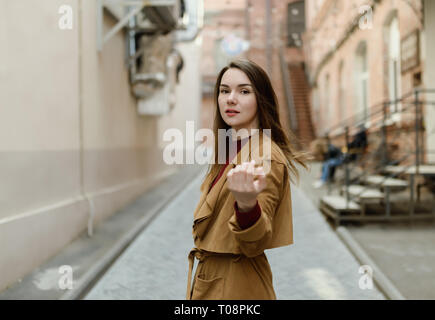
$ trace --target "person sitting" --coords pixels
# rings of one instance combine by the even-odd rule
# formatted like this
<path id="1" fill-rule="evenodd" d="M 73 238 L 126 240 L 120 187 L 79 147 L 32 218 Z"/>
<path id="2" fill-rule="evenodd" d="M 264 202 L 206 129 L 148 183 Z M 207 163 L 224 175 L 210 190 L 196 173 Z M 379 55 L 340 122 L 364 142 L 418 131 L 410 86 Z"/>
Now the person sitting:
<path id="1" fill-rule="evenodd" d="M 334 179 L 335 168 L 343 163 L 344 159 L 343 154 L 338 147 L 328 142 L 327 150 L 324 156 L 324 161 L 322 167 L 321 179 L 315 182 L 314 185 L 315 188 L 319 188 L 325 184 L 325 183 L 329 182 Z"/>
<path id="2" fill-rule="evenodd" d="M 356 160 L 365 150 L 368 144 L 367 139 L 366 129 L 364 125 L 360 125 L 360 129 L 351 142 L 341 150 L 337 147 L 330 143 L 325 139 L 321 140 L 328 145 L 325 153 L 324 151 L 324 161 L 322 165 L 322 172 L 320 180 L 317 181 L 312 185 L 316 188 L 320 188 L 325 184 L 334 180 L 334 177 L 336 168 L 345 162 L 349 163 Z"/>
<path id="3" fill-rule="evenodd" d="M 357 160 L 358 156 L 364 153 L 368 145 L 367 139 L 367 135 L 366 130 L 364 125 L 359 126 L 360 130 L 356 135 L 355 135 L 353 140 L 348 144 L 347 148 L 343 148 L 343 152 L 346 154 L 345 157 L 345 161 L 350 162 Z"/>

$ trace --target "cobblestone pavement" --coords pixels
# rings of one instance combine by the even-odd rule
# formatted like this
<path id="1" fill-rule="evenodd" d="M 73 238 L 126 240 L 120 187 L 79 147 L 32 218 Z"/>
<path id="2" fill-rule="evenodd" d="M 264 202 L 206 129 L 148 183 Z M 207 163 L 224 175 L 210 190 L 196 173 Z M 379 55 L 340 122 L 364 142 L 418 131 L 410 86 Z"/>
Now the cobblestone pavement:
<path id="1" fill-rule="evenodd" d="M 191 231 L 194 209 L 200 196 L 199 187 L 204 174 L 202 171 L 180 194 L 169 203 L 159 215 L 134 241 L 88 293 L 84 299 L 184 299 L 187 281 L 188 263 L 187 256 L 193 245 Z M 359 288 L 359 281 L 362 276 L 359 272 L 360 265 L 331 228 L 318 210 L 303 192 L 295 186 L 292 187 L 294 234 L 294 245 L 266 251 L 273 273 L 275 290 L 278 299 L 386 299 L 377 288 L 363 290 Z"/>

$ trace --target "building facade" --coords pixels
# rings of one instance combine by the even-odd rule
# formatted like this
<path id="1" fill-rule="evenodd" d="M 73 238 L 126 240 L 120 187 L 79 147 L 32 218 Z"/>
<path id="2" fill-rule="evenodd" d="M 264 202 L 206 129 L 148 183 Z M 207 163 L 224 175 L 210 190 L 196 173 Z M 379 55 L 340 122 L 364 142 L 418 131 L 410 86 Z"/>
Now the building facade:
<path id="1" fill-rule="evenodd" d="M 278 98 L 281 123 L 287 131 L 291 130 L 303 140 L 310 140 L 312 135 L 306 131 L 302 131 L 302 136 L 299 135 L 298 126 L 302 121 L 302 126 L 310 124 L 310 118 L 306 118 L 305 122 L 299 119 L 300 114 L 310 110 L 309 101 L 302 103 L 302 110 L 298 116 L 294 103 L 295 98 L 292 94 L 291 82 L 288 68 L 291 63 L 301 64 L 304 60 L 302 47 L 290 46 L 288 39 L 289 6 L 294 3 L 302 3 L 305 1 L 247 0 L 206 1 L 204 5 L 205 13 L 205 24 L 202 32 L 203 38 L 202 66 L 203 100 L 201 122 L 201 127 L 212 128 L 215 108 L 212 96 L 217 74 L 223 66 L 232 59 L 239 57 L 250 59 L 261 66 L 269 75 Z M 225 52 L 225 46 L 221 45 L 229 38 L 233 40 L 234 47 L 239 49 L 232 52 Z"/>
<path id="2" fill-rule="evenodd" d="M 164 178 L 177 170 L 177 166 L 165 164 L 162 157 L 164 131 L 169 128 L 177 128 L 184 132 L 186 121 L 199 119 L 200 96 L 200 79 L 199 74 L 200 42 L 196 39 L 174 45 L 184 59 L 184 63 L 175 92 L 175 105 L 172 111 L 159 116 L 139 114 L 138 100 L 132 91 L 126 50 L 127 32 L 123 27 L 98 51 L 98 30 L 105 35 L 122 19 L 105 7 L 98 24 L 99 1 L 75 0 L 43 0 L 36 7 L 31 0 L 21 1 L 6 0 L 0 3 L 0 155 L 0 291 L 6 288 L 53 256 L 82 233 L 87 232 L 91 235 L 96 226 Z M 64 21 L 66 15 L 73 18 L 71 22 Z"/>
<path id="3" fill-rule="evenodd" d="M 396 127 L 412 126 L 413 118 L 405 114 L 406 102 L 397 101 L 406 96 L 412 96 L 416 88 L 434 88 L 433 74 L 433 47 L 430 35 L 433 30 L 433 5 L 430 1 L 412 0 L 407 1 L 385 0 L 370 1 L 364 0 L 345 1 L 339 0 L 315 0 L 306 2 L 307 31 L 304 35 L 304 48 L 310 81 L 313 119 L 317 136 L 341 134 L 346 123 L 363 123 L 371 130 L 376 130 L 377 125 L 369 115 L 386 102 L 388 103 L 390 122 Z M 433 126 L 433 118 L 428 113 L 433 112 L 429 106 L 424 106 L 424 124 L 427 129 Z M 433 138 L 426 129 L 424 137 L 426 151 L 433 147 Z"/>

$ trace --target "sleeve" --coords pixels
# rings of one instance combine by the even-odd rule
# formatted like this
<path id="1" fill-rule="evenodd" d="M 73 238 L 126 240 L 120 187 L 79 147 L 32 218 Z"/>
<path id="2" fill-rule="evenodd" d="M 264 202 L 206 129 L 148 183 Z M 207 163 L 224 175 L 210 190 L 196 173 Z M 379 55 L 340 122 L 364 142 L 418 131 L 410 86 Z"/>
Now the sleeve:
<path id="1" fill-rule="evenodd" d="M 240 212 L 238 209 L 237 201 L 234 202 L 234 207 L 237 220 L 238 224 L 239 225 L 241 229 L 246 229 L 254 224 L 258 220 L 261 215 L 261 209 L 257 201 L 255 206 L 250 211 L 246 212 Z"/>
<path id="2" fill-rule="evenodd" d="M 271 169 L 266 178 L 267 183 L 266 187 L 257 197 L 257 201 L 261 211 L 260 217 L 258 219 L 253 225 L 245 229 L 241 228 L 238 223 L 236 214 L 233 214 L 228 223 L 230 230 L 233 234 L 240 248 L 242 253 L 248 257 L 254 257 L 260 255 L 267 248 L 269 243 L 272 238 L 272 222 L 276 211 L 281 200 L 282 187 L 284 183 L 288 183 L 287 169 L 284 164 L 271 160 Z"/>

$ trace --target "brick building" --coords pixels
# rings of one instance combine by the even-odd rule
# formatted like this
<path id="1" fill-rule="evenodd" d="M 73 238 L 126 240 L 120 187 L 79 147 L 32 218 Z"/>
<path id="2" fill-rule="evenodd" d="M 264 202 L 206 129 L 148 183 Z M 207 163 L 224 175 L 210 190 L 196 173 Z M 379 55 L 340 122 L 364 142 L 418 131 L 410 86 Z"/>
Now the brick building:
<path id="1" fill-rule="evenodd" d="M 302 18 L 302 24 L 304 24 L 303 9 L 303 1 L 242 0 L 211 1 L 207 0 L 204 3 L 204 26 L 202 32 L 203 49 L 201 62 L 202 66 L 203 101 L 200 126 L 204 128 L 212 128 L 215 108 L 212 95 L 217 74 L 226 63 L 236 57 L 248 58 L 263 67 L 270 77 L 278 98 L 282 125 L 287 130 L 291 129 L 301 140 L 303 145 L 313 139 L 313 130 L 311 124 L 308 94 L 308 84 L 303 72 L 296 72 L 292 78 L 288 70 L 292 65 L 301 69 L 304 58 L 300 42 L 294 43 L 288 41 L 288 28 L 289 16 L 293 3 L 298 3 L 299 7 L 298 16 Z M 243 50 L 237 54 L 227 54 L 222 49 L 222 40 L 230 36 L 236 36 L 242 44 Z"/>
<path id="2" fill-rule="evenodd" d="M 406 99 L 395 103 L 391 103 L 409 94 L 409 102 L 414 98 L 413 91 L 417 88 L 435 88 L 434 67 L 434 44 L 429 40 L 435 29 L 432 21 L 435 16 L 433 1 L 411 0 L 407 1 L 389 0 L 379 0 L 375 1 L 359 0 L 348 1 L 340 0 L 313 0 L 305 2 L 307 31 L 303 36 L 304 49 L 310 85 L 313 119 L 317 135 L 339 136 L 345 125 L 363 123 L 373 132 L 379 129 L 378 124 L 371 114 L 378 108 L 383 108 L 383 103 L 388 101 L 388 131 L 391 136 L 398 127 L 403 133 L 396 135 L 399 148 L 405 149 L 412 145 L 414 140 L 412 129 L 414 125 L 414 115 L 406 110 L 408 105 Z M 423 106 L 423 124 L 426 128 L 423 139 L 426 153 L 430 149 L 434 149 L 433 126 L 433 107 Z M 426 99 L 435 100 L 434 94 Z"/>

